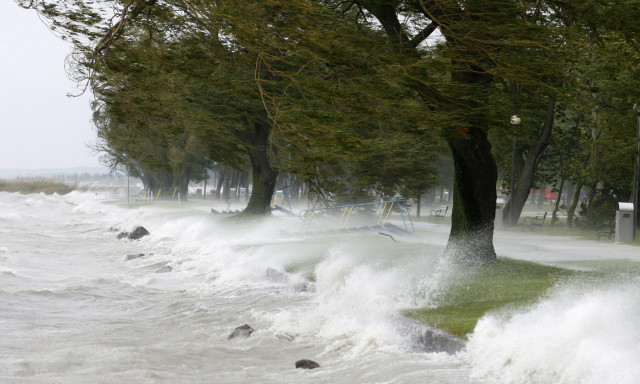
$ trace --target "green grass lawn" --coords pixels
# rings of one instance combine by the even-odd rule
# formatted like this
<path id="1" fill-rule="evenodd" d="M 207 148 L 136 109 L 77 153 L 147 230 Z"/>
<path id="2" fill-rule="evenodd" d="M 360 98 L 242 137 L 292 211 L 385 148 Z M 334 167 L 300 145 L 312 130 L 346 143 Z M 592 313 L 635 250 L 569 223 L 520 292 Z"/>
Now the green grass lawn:
<path id="1" fill-rule="evenodd" d="M 0 191 L 11 192 L 18 192 L 23 194 L 40 193 L 51 194 L 56 193 L 60 195 L 66 194 L 74 190 L 74 188 L 64 183 L 49 179 L 42 179 L 39 178 L 35 179 L 0 180 Z"/>
<path id="2" fill-rule="evenodd" d="M 499 258 L 494 264 L 474 267 L 463 273 L 451 287 L 437 298 L 434 308 L 427 308 L 405 311 L 405 315 L 431 326 L 445 331 L 456 336 L 464 338 L 473 331 L 477 322 L 485 313 L 503 308 L 526 306 L 533 303 L 546 293 L 549 288 L 559 281 L 574 276 L 579 272 L 522 261 L 505 258 Z"/>

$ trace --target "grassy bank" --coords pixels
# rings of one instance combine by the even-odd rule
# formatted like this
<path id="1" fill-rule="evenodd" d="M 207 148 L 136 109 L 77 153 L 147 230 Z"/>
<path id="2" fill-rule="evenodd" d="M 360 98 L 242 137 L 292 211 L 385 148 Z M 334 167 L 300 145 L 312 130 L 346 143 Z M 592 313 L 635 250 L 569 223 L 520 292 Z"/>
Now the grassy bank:
<path id="1" fill-rule="evenodd" d="M 74 190 L 74 188 L 64 183 L 49 179 L 42 179 L 39 178 L 35 179 L 0 180 L 0 191 L 9 192 L 18 192 L 23 194 L 40 193 L 51 194 L 56 193 L 60 195 L 64 195 Z"/>
<path id="2" fill-rule="evenodd" d="M 561 280 L 571 277 L 577 273 L 564 269 L 551 267 L 533 263 L 504 258 L 499 258 L 495 264 L 477 267 L 463 273 L 450 288 L 437 297 L 435 303 L 436 307 L 405 311 L 405 315 L 431 326 L 444 330 L 456 336 L 464 338 L 473 331 L 477 322 L 485 313 L 507 307 L 520 307 L 533 303 L 543 295 L 552 285 Z"/>

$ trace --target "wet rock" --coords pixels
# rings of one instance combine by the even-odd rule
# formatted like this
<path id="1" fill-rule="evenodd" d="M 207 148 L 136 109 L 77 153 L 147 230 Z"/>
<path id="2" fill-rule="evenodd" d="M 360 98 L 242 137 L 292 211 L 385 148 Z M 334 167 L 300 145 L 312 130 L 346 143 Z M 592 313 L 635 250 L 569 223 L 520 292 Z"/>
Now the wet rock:
<path id="1" fill-rule="evenodd" d="M 280 340 L 289 341 L 293 341 L 295 338 L 295 336 L 287 333 L 283 333 L 285 334 L 276 334 L 275 337 Z"/>
<path id="2" fill-rule="evenodd" d="M 247 323 L 243 325 L 235 328 L 233 332 L 228 336 L 228 339 L 232 339 L 238 337 L 249 337 L 254 331 Z"/>
<path id="3" fill-rule="evenodd" d="M 126 239 L 136 240 L 141 238 L 142 237 L 150 234 L 145 228 L 141 226 L 137 226 L 132 232 L 121 232 L 121 233 L 117 235 L 117 239 L 121 239 L 128 238 Z"/>
<path id="4" fill-rule="evenodd" d="M 146 255 L 144 254 L 140 253 L 142 254 L 134 254 L 126 255 L 125 257 L 125 261 L 127 261 L 143 257 Z"/>
<path id="5" fill-rule="evenodd" d="M 445 352 L 449 354 L 454 354 L 464 349 L 466 345 L 465 341 L 440 330 L 428 328 L 423 328 L 417 336 L 417 340 L 416 341 L 423 351 L 428 352 Z"/>
<path id="6" fill-rule="evenodd" d="M 286 273 L 277 270 L 273 268 L 269 267 L 266 271 L 266 277 L 271 281 L 281 283 L 285 283 L 288 281 L 288 277 Z"/>
<path id="7" fill-rule="evenodd" d="M 300 368 L 305 369 L 313 369 L 318 368 L 321 366 L 316 362 L 311 360 L 303 359 L 295 362 L 295 367 L 296 369 Z"/>
<path id="8" fill-rule="evenodd" d="M 172 267 L 167 265 L 164 266 L 155 271 L 155 273 L 167 273 L 172 271 Z"/>
<path id="9" fill-rule="evenodd" d="M 134 229 L 134 231 L 129 235 L 129 239 L 136 240 L 144 236 L 150 235 L 150 234 L 144 227 L 140 226 L 139 226 Z"/>

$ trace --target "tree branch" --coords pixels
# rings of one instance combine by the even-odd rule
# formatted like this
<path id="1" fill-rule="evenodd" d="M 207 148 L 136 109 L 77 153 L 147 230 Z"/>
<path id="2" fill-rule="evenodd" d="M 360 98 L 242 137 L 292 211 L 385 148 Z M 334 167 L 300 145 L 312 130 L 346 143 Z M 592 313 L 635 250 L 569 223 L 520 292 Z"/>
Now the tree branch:
<path id="1" fill-rule="evenodd" d="M 410 42 L 411 46 L 415 48 L 416 47 L 425 40 L 438 28 L 438 24 L 435 22 L 431 22 L 431 23 L 412 38 L 411 38 Z"/>

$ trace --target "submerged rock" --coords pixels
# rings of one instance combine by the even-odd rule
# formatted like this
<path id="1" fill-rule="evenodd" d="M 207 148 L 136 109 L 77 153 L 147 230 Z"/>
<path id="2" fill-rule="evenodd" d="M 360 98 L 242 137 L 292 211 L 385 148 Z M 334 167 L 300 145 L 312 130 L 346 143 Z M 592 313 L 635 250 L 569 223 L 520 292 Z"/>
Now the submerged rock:
<path id="1" fill-rule="evenodd" d="M 140 253 L 142 254 L 134 254 L 126 255 L 125 257 L 125 261 L 131 260 L 143 257 L 146 255 L 144 254 Z"/>
<path id="2" fill-rule="evenodd" d="M 172 271 L 172 267 L 168 265 L 166 265 L 162 267 L 155 271 L 155 273 L 165 273 L 170 272 Z"/>
<path id="3" fill-rule="evenodd" d="M 273 268 L 269 267 L 266 271 L 266 277 L 271 281 L 280 283 L 284 283 L 288 282 L 289 279 L 286 273 L 277 270 Z"/>
<path id="4" fill-rule="evenodd" d="M 465 341 L 440 330 L 428 328 L 425 327 L 418 333 L 416 342 L 419 347 L 426 352 L 445 352 L 449 354 L 454 354 L 464 349 L 466 345 Z"/>
<path id="5" fill-rule="evenodd" d="M 276 334 L 275 337 L 280 340 L 289 341 L 293 341 L 295 338 L 295 336 L 287 333 L 283 333 L 285 334 Z"/>
<path id="6" fill-rule="evenodd" d="M 254 331 L 247 323 L 243 325 L 235 328 L 233 332 L 228 336 L 228 339 L 232 339 L 238 337 L 249 337 Z"/>
<path id="7" fill-rule="evenodd" d="M 318 368 L 321 366 L 316 362 L 311 360 L 303 359 L 295 362 L 295 367 L 296 369 L 300 368 L 305 369 L 313 369 Z"/>

